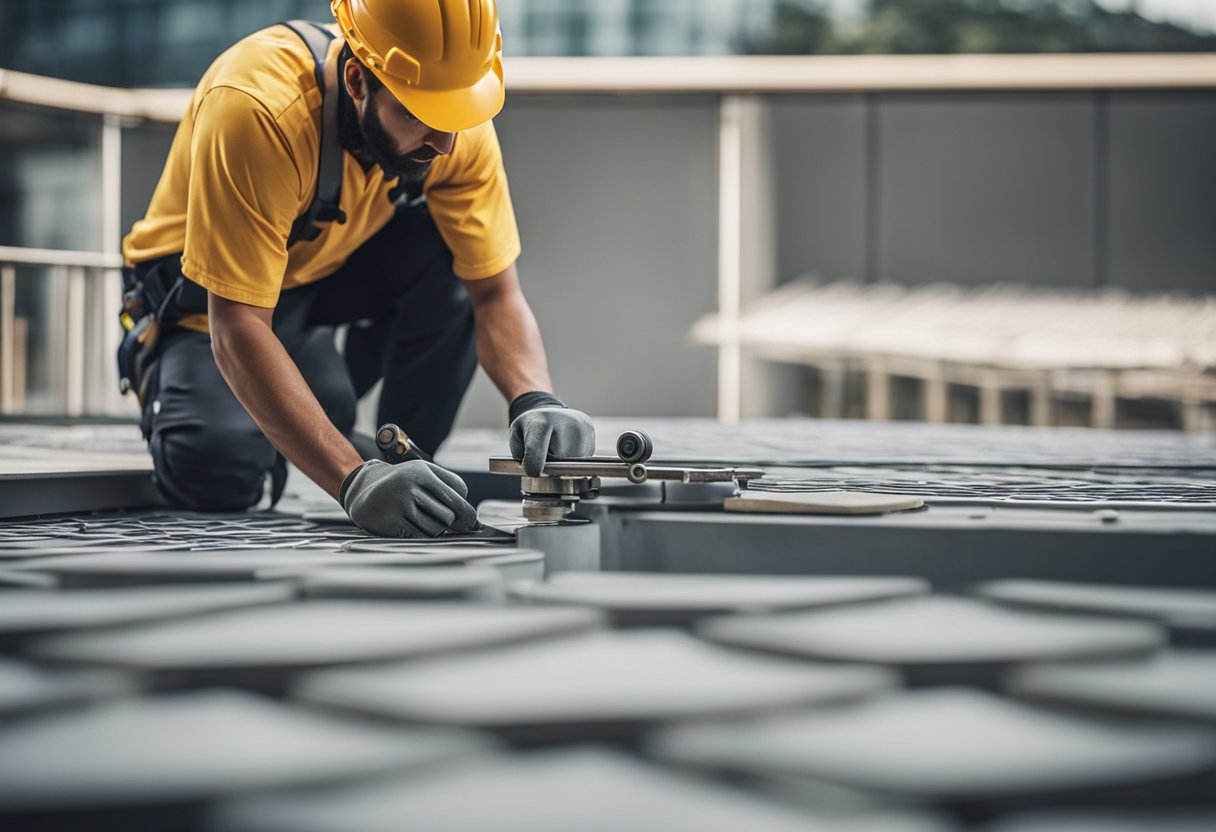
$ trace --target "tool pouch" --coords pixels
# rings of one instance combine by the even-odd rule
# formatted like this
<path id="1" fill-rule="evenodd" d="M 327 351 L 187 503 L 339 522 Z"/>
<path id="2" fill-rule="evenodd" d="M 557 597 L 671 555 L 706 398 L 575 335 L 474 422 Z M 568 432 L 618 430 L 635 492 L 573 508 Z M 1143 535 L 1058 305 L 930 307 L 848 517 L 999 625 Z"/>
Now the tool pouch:
<path id="1" fill-rule="evenodd" d="M 165 329 L 184 315 L 206 312 L 206 290 L 181 275 L 179 254 L 140 263 L 123 270 L 123 298 L 119 318 L 123 333 L 117 353 L 118 372 L 120 391 L 124 394 L 134 391 L 145 414 L 141 423 L 146 439 L 150 432 L 150 421 L 147 417 L 147 401 L 160 353 L 161 342 Z"/>

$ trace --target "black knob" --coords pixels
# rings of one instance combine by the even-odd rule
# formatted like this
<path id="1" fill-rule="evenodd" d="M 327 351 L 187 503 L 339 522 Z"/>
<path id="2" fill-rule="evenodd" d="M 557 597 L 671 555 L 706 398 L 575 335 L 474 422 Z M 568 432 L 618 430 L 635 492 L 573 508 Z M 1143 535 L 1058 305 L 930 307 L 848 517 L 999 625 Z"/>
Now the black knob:
<path id="1" fill-rule="evenodd" d="M 616 443 L 616 451 L 619 458 L 623 461 L 629 463 L 636 463 L 643 462 L 649 459 L 653 453 L 653 441 L 644 431 L 630 430 L 620 434 Z"/>

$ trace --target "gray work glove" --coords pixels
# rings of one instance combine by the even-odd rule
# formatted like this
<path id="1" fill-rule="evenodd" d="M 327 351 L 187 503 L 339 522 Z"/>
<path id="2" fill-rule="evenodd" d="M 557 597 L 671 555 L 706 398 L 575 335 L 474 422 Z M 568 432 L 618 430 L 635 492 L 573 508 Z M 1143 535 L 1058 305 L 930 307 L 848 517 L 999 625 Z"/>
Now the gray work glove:
<path id="1" fill-rule="evenodd" d="M 381 460 L 369 460 L 349 474 L 341 487 L 340 502 L 350 518 L 357 526 L 376 536 L 399 538 L 435 537 L 447 530 L 470 531 L 478 527 L 476 510 L 467 502 L 467 486 L 459 476 L 432 463 L 416 460 L 393 465 Z"/>
<path id="2" fill-rule="evenodd" d="M 510 405 L 510 450 L 513 457 L 521 462 L 527 476 L 539 476 L 547 459 L 569 459 L 589 457 L 595 453 L 595 429 L 591 418 L 582 412 L 571 409 L 550 393 L 535 391 L 518 396 Z"/>

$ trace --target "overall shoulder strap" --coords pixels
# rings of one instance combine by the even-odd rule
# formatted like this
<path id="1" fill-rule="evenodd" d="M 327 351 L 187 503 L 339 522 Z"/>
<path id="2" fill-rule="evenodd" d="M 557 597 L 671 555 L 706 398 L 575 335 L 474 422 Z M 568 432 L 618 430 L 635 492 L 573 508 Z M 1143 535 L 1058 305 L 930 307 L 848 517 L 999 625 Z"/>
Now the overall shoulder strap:
<path id="1" fill-rule="evenodd" d="M 336 66 L 327 68 L 326 60 L 333 35 L 324 25 L 312 21 L 294 20 L 282 24 L 297 34 L 309 48 L 314 60 L 314 71 L 323 100 L 319 147 L 317 183 L 314 198 L 306 212 L 298 217 L 293 225 L 287 241 L 288 249 L 299 240 L 313 240 L 321 233 L 319 222 L 345 222 L 346 218 L 340 207 L 343 161 L 338 129 L 338 83 Z"/>

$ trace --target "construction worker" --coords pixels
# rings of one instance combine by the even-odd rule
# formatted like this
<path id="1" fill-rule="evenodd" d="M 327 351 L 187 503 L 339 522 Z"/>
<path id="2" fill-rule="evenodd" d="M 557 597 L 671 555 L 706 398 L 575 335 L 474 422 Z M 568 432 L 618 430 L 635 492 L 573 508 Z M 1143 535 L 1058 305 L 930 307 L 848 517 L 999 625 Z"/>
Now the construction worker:
<path id="1" fill-rule="evenodd" d="M 383 377 L 378 420 L 400 424 L 420 448 L 435 450 L 446 437 L 479 361 L 509 403 L 510 450 L 532 475 L 547 459 L 591 455 L 595 446 L 593 422 L 554 396 L 541 337 L 515 271 L 520 243 L 494 125 L 504 97 L 498 13 L 494 0 L 332 0 L 336 26 L 276 25 L 247 36 L 217 58 L 198 84 L 146 214 L 124 238 L 126 326 L 139 359 L 128 380 L 138 391 L 158 489 L 174 505 L 199 510 L 241 510 L 259 503 L 268 474 L 281 494 L 285 457 L 342 504 L 354 523 L 376 536 L 419 537 L 473 529 L 477 520 L 460 477 L 420 458 L 392 466 L 352 443 L 356 401 Z M 335 107 L 341 162 L 331 168 L 341 196 L 325 207 L 325 104 Z M 334 326 L 351 323 L 342 356 L 334 346 Z"/>

